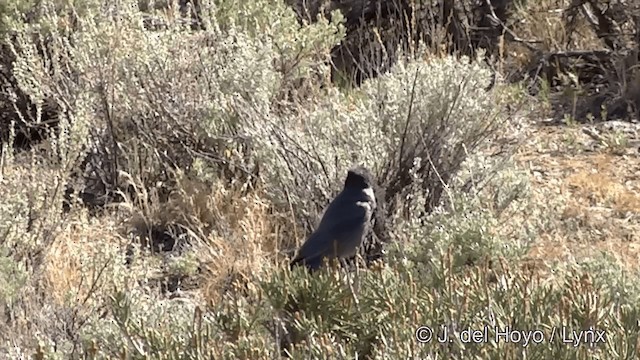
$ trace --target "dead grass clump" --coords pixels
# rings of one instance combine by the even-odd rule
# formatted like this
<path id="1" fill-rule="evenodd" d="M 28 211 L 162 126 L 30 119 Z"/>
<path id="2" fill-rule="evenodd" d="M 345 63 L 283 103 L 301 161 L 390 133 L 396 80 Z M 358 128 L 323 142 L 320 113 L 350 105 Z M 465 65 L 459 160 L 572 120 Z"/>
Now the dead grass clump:
<path id="1" fill-rule="evenodd" d="M 231 283 L 238 278 L 244 281 L 255 281 L 255 277 L 266 272 L 275 267 L 281 262 L 282 250 L 289 246 L 290 241 L 285 241 L 285 229 L 291 227 L 291 219 L 273 215 L 273 208 L 260 189 L 248 189 L 242 186 L 231 186 L 219 180 L 207 181 L 182 174 L 177 176 L 176 185 L 166 202 L 142 201 L 149 194 L 142 193 L 137 196 L 135 201 L 129 200 L 119 207 L 127 211 L 128 222 L 133 230 L 142 237 L 153 226 L 164 228 L 173 224 L 184 230 L 184 238 L 174 251 L 179 251 L 183 257 L 193 255 L 198 269 L 195 279 L 208 299 L 216 299 L 230 289 Z"/>
<path id="2" fill-rule="evenodd" d="M 606 205 L 611 205 L 616 203 L 625 192 L 624 187 L 609 176 L 598 172 L 588 172 L 582 171 L 570 176 L 567 180 L 567 184 L 571 188 L 574 195 L 587 200 L 593 205 L 599 204 Z"/>
<path id="3" fill-rule="evenodd" d="M 54 302 L 60 306 L 103 299 L 115 289 L 125 285 L 124 260 L 125 248 L 123 239 L 118 235 L 118 220 L 112 217 L 90 218 L 81 212 L 73 218 L 66 220 L 60 232 L 47 250 L 42 267 L 42 274 L 44 289 L 48 295 L 50 301 Z"/>
<path id="4" fill-rule="evenodd" d="M 580 172 L 571 176 L 567 179 L 567 183 L 575 196 L 588 201 L 587 206 L 605 206 L 613 209 L 618 214 L 624 216 L 629 213 L 637 215 L 640 214 L 640 195 L 634 191 L 629 189 L 609 174 Z"/>
<path id="5" fill-rule="evenodd" d="M 216 183 L 203 192 L 195 193 L 181 200 L 190 203 L 201 200 L 207 203 L 207 218 L 213 221 L 207 226 L 211 229 L 195 244 L 193 251 L 197 252 L 202 272 L 202 290 L 206 299 L 214 302 L 227 291 L 233 290 L 234 282 L 245 285 L 255 281 L 279 266 L 282 261 L 282 250 L 286 248 L 283 234 L 280 230 L 291 224 L 279 224 L 276 217 L 272 216 L 273 209 L 269 203 L 259 192 L 246 194 L 239 191 L 230 190 L 220 183 Z M 191 217 L 191 227 L 201 219 Z M 202 216 L 202 207 L 195 214 Z M 205 229 L 203 225 L 196 229 Z"/>

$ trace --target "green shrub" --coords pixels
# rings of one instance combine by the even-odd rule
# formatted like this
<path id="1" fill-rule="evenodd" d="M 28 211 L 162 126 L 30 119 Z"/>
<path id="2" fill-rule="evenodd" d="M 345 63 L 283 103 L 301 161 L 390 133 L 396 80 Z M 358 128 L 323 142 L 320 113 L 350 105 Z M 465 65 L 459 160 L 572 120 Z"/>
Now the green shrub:
<path id="1" fill-rule="evenodd" d="M 362 272 L 346 277 L 329 271 L 313 277 L 298 271 L 291 274 L 277 274 L 263 285 L 272 307 L 298 341 L 291 347 L 295 357 L 342 357 L 369 356 L 373 358 L 462 357 L 475 359 L 498 358 L 517 358 L 524 353 L 528 356 L 544 358 L 559 357 L 584 358 L 589 354 L 605 357 L 624 355 L 635 356 L 638 331 L 635 317 L 638 312 L 637 304 L 630 298 L 621 301 L 610 282 L 591 277 L 589 269 L 578 266 L 557 273 L 551 281 L 546 281 L 515 263 L 495 262 L 492 269 L 482 265 L 456 272 L 451 256 L 435 254 L 429 272 L 420 272 L 399 263 L 370 272 Z M 560 333 L 562 326 L 574 330 L 593 328 L 606 331 L 607 342 L 590 347 L 587 343 L 577 348 L 563 342 Z M 496 329 L 503 331 L 508 328 L 530 331 L 540 331 L 543 335 L 543 343 L 521 343 L 495 342 Z M 415 340 L 415 331 L 421 325 L 440 330 L 445 325 L 453 338 L 447 345 L 433 342 L 422 344 Z M 459 340 L 460 333 L 466 329 L 480 330 L 487 325 L 490 342 L 471 344 Z M 612 263 L 604 260 L 600 266 L 610 267 Z M 556 338 L 550 341 L 555 327 Z M 617 275 L 615 281 L 625 281 Z"/>
<path id="2" fill-rule="evenodd" d="M 12 322 L 13 330 L 1 332 L 2 341 L 13 341 L 15 351 L 35 348 L 35 341 L 43 340 L 42 352 L 47 352 L 52 341 L 59 354 L 76 356 L 83 349 L 90 349 L 90 341 L 81 344 L 83 327 L 94 328 L 103 323 L 100 318 L 109 288 L 149 293 L 152 289 L 145 284 L 150 276 L 149 265 L 124 267 L 124 248 L 106 242 L 103 250 L 89 254 L 86 248 L 70 248 L 59 254 L 54 248 L 68 240 L 60 233 L 73 216 L 63 213 L 62 201 L 67 185 L 96 179 L 108 187 L 101 196 L 127 187 L 119 184 L 124 179 L 140 180 L 138 200 L 174 168 L 188 169 L 195 158 L 215 171 L 224 166 L 210 161 L 234 148 L 227 140 L 242 136 L 243 129 L 269 114 L 283 87 L 283 82 L 304 78 L 323 62 L 328 54 L 327 49 L 339 40 L 343 31 L 337 23 L 325 21 L 303 27 L 298 26 L 292 11 L 283 4 L 266 1 L 256 2 L 253 15 L 260 25 L 252 35 L 238 20 L 194 34 L 178 21 L 167 20 L 169 27 L 159 32 L 144 29 L 145 14 L 139 11 L 134 1 L 99 3 L 97 7 L 85 6 L 73 28 L 59 26 L 70 6 L 59 9 L 56 1 L 43 1 L 38 8 L 44 14 L 38 21 L 12 24 L 12 38 L 7 47 L 15 58 L 11 68 L 18 88 L 6 89 L 10 92 L 23 91 L 36 109 L 34 119 L 21 112 L 22 120 L 34 125 L 42 122 L 42 110 L 51 103 L 63 110 L 58 115 L 59 124 L 39 146 L 21 154 L 14 154 L 5 143 L 0 161 L 0 195 L 3 199 L 0 209 L 0 254 L 8 254 L 0 278 L 12 277 L 16 288 L 8 286 L 5 302 L 19 294 L 20 302 L 4 309 L 11 314 L 29 314 L 32 333 L 38 333 L 37 337 L 28 337 L 20 322 Z M 68 257 L 85 265 L 74 269 L 80 282 L 68 284 L 70 293 L 61 301 L 39 296 L 42 290 L 55 288 L 55 284 L 48 284 L 40 268 L 45 259 Z M 157 222 L 156 214 L 138 202 L 126 216 L 141 214 L 151 223 Z M 22 281 L 15 268 L 28 268 L 28 281 Z M 146 319 L 149 308 L 137 307 L 135 316 Z M 181 220 L 189 227 L 190 209 L 184 209 Z M 95 283 L 86 300 L 77 298 Z M 208 14 L 224 17 L 214 6 Z M 98 273 L 108 274 L 106 282 L 104 277 L 91 278 Z M 203 229 L 192 228 L 194 233 L 201 233 Z M 109 241 L 119 234 L 109 234 Z M 210 22 L 219 23 L 215 16 Z"/>
<path id="3" fill-rule="evenodd" d="M 491 79 L 491 72 L 479 62 L 450 57 L 431 61 L 416 60 L 398 63 L 389 73 L 364 83 L 361 89 L 345 94 L 333 88 L 328 90 L 324 98 L 278 117 L 267 117 L 253 126 L 252 134 L 260 144 L 255 156 L 262 165 L 261 172 L 272 186 L 266 190 L 274 203 L 284 206 L 289 203 L 295 204 L 300 210 L 298 217 L 313 218 L 333 194 L 340 187 L 347 169 L 354 164 L 362 164 L 372 169 L 387 192 L 385 201 L 393 204 L 419 189 L 414 185 L 420 181 L 420 191 L 429 200 L 419 216 L 437 205 L 445 185 L 451 182 L 469 153 L 476 151 L 484 140 L 496 135 L 506 122 L 506 115 L 498 109 L 506 93 L 502 88 L 486 91 Z M 417 160 L 421 164 L 414 169 L 416 176 L 409 174 Z"/>
<path id="4" fill-rule="evenodd" d="M 637 358 L 638 279 L 606 256 L 578 264 L 558 265 L 545 277 L 521 264 L 525 253 L 549 215 L 530 202 L 528 178 L 504 156 L 491 156 L 492 140 L 511 130 L 502 103 L 513 100 L 513 91 L 499 83 L 490 89 L 492 71 L 476 58 L 406 59 L 378 78 L 366 81 L 361 88 L 343 92 L 316 77 L 328 74 L 328 51 L 344 37 L 341 15 L 302 27 L 282 1 L 217 1 L 201 4 L 205 30 L 194 32 L 178 19 L 166 16 L 164 26 L 151 30 L 136 0 L 119 2 L 86 2 L 73 29 L 58 27 L 68 8 L 55 1 L 43 1 L 40 21 L 11 25 L 15 37 L 9 47 L 16 59 L 12 70 L 18 85 L 39 111 L 52 102 L 62 108 L 59 127 L 38 147 L 17 155 L 5 148 L 0 160 L 0 282 L 7 284 L 0 293 L 0 357 L 175 359 L 239 358 L 244 359 L 276 358 L 286 350 L 296 358 L 539 358 Z M 349 273 L 329 268 L 314 274 L 273 265 L 273 273 L 257 269 L 246 278 L 233 278 L 214 301 L 203 297 L 202 289 L 180 291 L 168 297 L 153 281 L 165 270 L 187 276 L 201 275 L 207 252 L 220 250 L 205 242 L 215 234 L 237 250 L 251 228 L 227 237 L 224 229 L 235 221 L 222 205 L 209 203 L 213 224 L 193 221 L 199 210 L 186 205 L 176 210 L 161 202 L 154 188 L 159 182 L 171 187 L 181 180 L 173 171 L 202 183 L 237 179 L 236 168 L 247 170 L 260 163 L 261 188 L 272 204 L 270 225 L 256 220 L 250 225 L 276 228 L 285 216 L 311 221 L 340 186 L 347 168 L 357 162 L 372 168 L 385 189 L 394 245 L 388 247 L 387 263 Z M 138 215 L 150 224 L 175 220 L 202 242 L 173 259 L 135 250 L 134 256 L 126 256 L 125 222 Z M 64 187 L 91 172 L 124 194 L 127 206 L 106 210 L 105 217 L 90 217 L 78 208 L 62 212 Z M 414 336 L 419 326 L 448 329 L 453 337 L 466 329 L 490 328 L 489 337 L 495 337 L 495 327 L 544 332 L 545 344 L 486 343 L 472 345 L 456 339 L 447 344 L 421 344 Z M 547 338 L 562 325 L 574 330 L 592 327 L 606 331 L 607 344 L 575 348 Z M 274 252 L 250 263 L 276 263 L 280 255 Z M 170 187 L 171 198 L 187 191 Z M 280 241 L 285 248 L 296 239 L 288 238 Z M 123 184 L 137 185 L 131 195 Z"/>

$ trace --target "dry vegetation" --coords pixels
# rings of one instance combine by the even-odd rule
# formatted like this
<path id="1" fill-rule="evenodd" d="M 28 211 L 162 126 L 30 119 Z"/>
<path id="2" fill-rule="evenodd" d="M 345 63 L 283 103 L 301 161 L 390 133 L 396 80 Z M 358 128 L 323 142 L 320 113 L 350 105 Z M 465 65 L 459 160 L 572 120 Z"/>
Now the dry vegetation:
<path id="1" fill-rule="evenodd" d="M 0 113 L 0 359 L 199 359 L 354 358 L 379 359 L 434 358 L 512 359 L 521 358 L 637 358 L 639 349 L 640 281 L 640 126 L 634 121 L 640 102 L 637 65 L 640 13 L 632 1 L 600 1 L 496 1 L 493 27 L 461 31 L 463 24 L 487 21 L 470 8 L 491 2 L 466 1 L 450 8 L 426 1 L 396 1 L 398 11 L 416 10 L 399 22 L 406 33 L 393 32 L 396 22 L 373 17 L 376 26 L 354 22 L 357 8 L 365 18 L 374 8 L 310 4 L 306 12 L 290 1 L 198 1 L 194 7 L 185 2 L 25 0 L 1 5 Z M 287 266 L 289 257 L 313 227 L 327 201 L 337 192 L 349 166 L 363 163 L 377 175 L 380 209 L 363 255 L 366 265 L 347 269 L 329 268 L 313 275 Z M 446 327 L 455 338 L 465 329 L 499 328 L 544 332 L 542 344 L 417 342 L 414 333 L 419 326 Z M 563 326 L 570 330 L 593 329 L 606 331 L 606 343 L 574 347 L 550 336 Z M 612 18 L 625 38 L 602 33 Z M 354 47 L 363 50 L 349 59 L 344 54 Z M 442 10 L 420 18 L 430 6 Z"/>

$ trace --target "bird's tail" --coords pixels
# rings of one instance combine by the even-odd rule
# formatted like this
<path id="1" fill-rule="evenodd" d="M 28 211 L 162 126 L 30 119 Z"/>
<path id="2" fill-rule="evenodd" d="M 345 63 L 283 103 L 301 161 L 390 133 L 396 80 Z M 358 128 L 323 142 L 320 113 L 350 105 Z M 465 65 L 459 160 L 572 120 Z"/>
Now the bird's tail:
<path id="1" fill-rule="evenodd" d="M 296 266 L 301 265 L 301 264 L 303 261 L 303 259 L 301 258 L 295 258 L 290 262 L 289 266 L 291 270 L 292 269 Z"/>
<path id="2" fill-rule="evenodd" d="M 312 259 L 302 258 L 295 258 L 295 259 L 291 261 L 289 265 L 291 270 L 297 266 L 305 266 L 308 270 L 313 271 L 317 269 L 321 266 L 322 262 L 322 258 L 320 257 L 310 258 Z"/>

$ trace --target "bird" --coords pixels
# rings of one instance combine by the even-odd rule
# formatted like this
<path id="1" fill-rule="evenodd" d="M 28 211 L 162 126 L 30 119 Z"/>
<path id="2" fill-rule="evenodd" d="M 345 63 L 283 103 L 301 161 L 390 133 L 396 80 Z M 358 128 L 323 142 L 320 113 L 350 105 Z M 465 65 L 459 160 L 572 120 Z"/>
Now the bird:
<path id="1" fill-rule="evenodd" d="M 358 166 L 350 169 L 347 174 L 342 191 L 333 199 L 325 210 L 320 222 L 316 228 L 299 249 L 295 258 L 291 261 L 290 266 L 304 265 L 310 270 L 317 270 L 323 263 L 324 259 L 346 259 L 355 256 L 365 237 L 370 229 L 372 216 L 377 204 L 372 184 L 372 178 L 369 171 L 364 166 Z"/>

